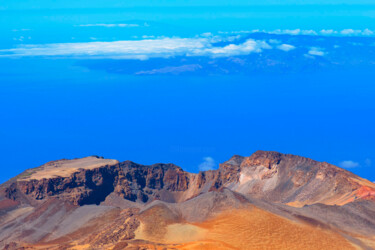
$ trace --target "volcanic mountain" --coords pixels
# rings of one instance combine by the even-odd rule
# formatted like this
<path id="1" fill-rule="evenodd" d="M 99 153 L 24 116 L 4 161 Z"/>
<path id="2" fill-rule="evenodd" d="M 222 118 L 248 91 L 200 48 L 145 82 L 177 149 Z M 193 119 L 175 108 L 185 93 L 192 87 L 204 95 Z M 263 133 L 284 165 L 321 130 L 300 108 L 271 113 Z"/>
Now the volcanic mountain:
<path id="1" fill-rule="evenodd" d="M 0 246 L 4 249 L 329 249 L 375 249 L 375 184 L 333 165 L 298 156 L 265 151 L 258 151 L 248 157 L 235 156 L 220 165 L 218 170 L 190 173 L 173 164 L 142 165 L 129 161 L 121 162 L 94 156 L 78 159 L 53 161 L 36 168 L 29 169 L 0 186 Z"/>

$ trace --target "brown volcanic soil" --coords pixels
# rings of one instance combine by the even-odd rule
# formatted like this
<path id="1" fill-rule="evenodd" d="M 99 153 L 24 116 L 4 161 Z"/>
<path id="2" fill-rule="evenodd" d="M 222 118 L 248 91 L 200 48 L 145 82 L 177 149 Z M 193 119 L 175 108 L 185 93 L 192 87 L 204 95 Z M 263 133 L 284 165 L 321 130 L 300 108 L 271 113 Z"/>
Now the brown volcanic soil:
<path id="1" fill-rule="evenodd" d="M 276 249 L 356 249 L 353 245 L 338 233 L 309 225 L 290 221 L 257 208 L 253 208 L 245 210 L 235 210 L 227 211 L 214 218 L 196 225 L 206 230 L 202 240 L 192 242 L 179 246 L 180 249 Z"/>
<path id="2" fill-rule="evenodd" d="M 354 248 L 371 249 L 375 244 L 375 184 L 337 167 L 332 165 L 297 156 L 264 151 L 258 151 L 249 157 L 235 156 L 222 164 L 218 170 L 202 172 L 195 174 L 185 172 L 178 166 L 171 164 L 140 165 L 129 161 L 121 162 L 95 157 L 50 162 L 40 167 L 28 170 L 0 186 L 0 248 L 15 249 L 26 247 L 32 249 L 178 249 L 312 249 L 350 249 Z"/>
<path id="3" fill-rule="evenodd" d="M 177 205 L 156 203 L 140 215 L 141 225 L 137 230 L 134 238 L 149 242 L 149 247 L 159 244 L 165 245 L 171 248 L 192 249 L 317 249 L 339 249 L 370 248 L 375 241 L 371 235 L 375 235 L 374 231 L 367 234 L 350 234 L 333 225 L 345 225 L 350 229 L 350 223 L 355 222 L 355 229 L 360 223 L 365 231 L 375 230 L 374 224 L 367 224 L 361 220 L 355 221 L 360 213 L 356 212 L 350 213 L 344 208 L 339 211 L 329 211 L 328 216 L 340 214 L 340 218 L 330 218 L 319 217 L 319 214 L 324 213 L 324 209 L 318 212 L 302 208 L 292 208 L 285 206 L 269 208 L 270 204 L 255 200 L 254 199 L 244 202 L 242 197 L 235 202 L 231 201 L 216 208 L 204 205 L 216 201 L 220 203 L 229 200 L 229 189 L 222 192 L 212 192 L 193 199 Z M 204 216 L 197 214 L 195 217 L 186 212 L 194 207 L 200 207 Z M 344 219 L 350 214 L 349 225 Z M 182 211 L 175 208 L 180 206 L 185 208 Z M 312 217 L 308 217 L 311 212 Z"/>

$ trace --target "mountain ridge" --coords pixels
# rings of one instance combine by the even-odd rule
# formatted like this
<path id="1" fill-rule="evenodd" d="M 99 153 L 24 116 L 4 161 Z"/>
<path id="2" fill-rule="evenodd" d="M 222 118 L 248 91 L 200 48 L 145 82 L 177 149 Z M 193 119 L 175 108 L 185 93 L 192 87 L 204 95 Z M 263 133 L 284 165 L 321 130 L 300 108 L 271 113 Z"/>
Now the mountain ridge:
<path id="1" fill-rule="evenodd" d="M 26 246 L 32 248 L 50 246 L 75 249 L 75 245 L 98 249 L 124 246 L 149 248 L 168 247 L 177 244 L 183 249 L 199 249 L 200 244 L 218 249 L 226 249 L 230 246 L 235 248 L 240 246 L 233 240 L 236 236 L 228 232 L 231 238 L 224 237 L 227 241 L 218 243 L 213 233 L 216 229 L 210 225 L 223 225 L 222 230 L 234 230 L 223 214 L 232 218 L 244 227 L 241 223 L 241 216 L 252 216 L 252 211 L 262 217 L 266 226 L 273 220 L 279 221 L 281 229 L 287 225 L 292 230 L 308 230 L 327 240 L 339 237 L 343 245 L 338 249 L 350 249 L 350 245 L 366 249 L 375 246 L 375 184 L 359 177 L 348 171 L 325 162 L 320 162 L 304 157 L 270 151 L 258 151 L 247 157 L 235 155 L 225 162 L 220 164 L 218 169 L 193 173 L 186 172 L 180 167 L 171 163 L 158 163 L 150 165 L 144 165 L 129 161 L 120 162 L 95 156 L 69 160 L 64 159 L 47 163 L 37 168 L 28 170 L 0 186 L 0 244 L 11 249 L 19 249 Z M 301 246 L 312 239 L 300 236 L 303 242 L 290 238 L 287 245 L 291 247 Z M 177 232 L 185 232 L 190 236 L 185 239 Z M 97 228 L 99 224 L 107 225 L 102 229 Z M 268 228 L 263 228 L 265 233 L 269 233 Z M 261 244 L 250 241 L 246 244 Z M 228 211 L 240 215 L 229 215 Z"/>
<path id="2" fill-rule="evenodd" d="M 67 190 L 71 191 L 75 189 L 79 197 L 72 198 L 73 204 L 93 204 L 92 201 L 82 201 L 85 190 L 78 190 L 86 188 L 93 190 L 101 188 L 98 192 L 103 193 L 106 186 L 109 193 L 113 191 L 132 201 L 139 199 L 145 202 L 149 200 L 148 195 L 143 192 L 135 194 L 136 187 L 128 186 L 134 182 L 142 188 L 161 190 L 165 188 L 172 192 L 187 191 L 191 192 L 184 199 L 190 198 L 198 194 L 194 188 L 199 190 L 205 185 L 204 193 L 210 190 L 216 190 L 222 187 L 227 187 L 241 193 L 249 191 L 253 194 L 267 192 L 272 189 L 282 189 L 278 175 L 283 175 L 284 180 L 282 184 L 290 191 L 291 189 L 301 193 L 301 186 L 320 180 L 319 186 L 328 179 L 336 182 L 334 187 L 336 194 L 343 189 L 347 192 L 352 188 L 352 193 L 347 197 L 330 201 L 328 197 L 314 200 L 314 203 L 320 202 L 335 205 L 343 205 L 354 200 L 364 198 L 372 199 L 375 194 L 375 184 L 359 177 L 348 171 L 325 162 L 320 162 L 304 157 L 288 154 L 283 154 L 272 151 L 263 151 L 259 150 L 248 157 L 235 155 L 225 162 L 219 165 L 219 169 L 210 171 L 202 171 L 198 173 L 190 173 L 185 171 L 180 167 L 171 163 L 158 163 L 150 165 L 143 165 L 128 160 L 123 162 L 93 156 L 78 159 L 53 161 L 31 170 L 27 170 L 22 174 L 5 189 L 6 197 L 15 200 L 18 191 L 27 196 L 40 200 Z M 277 201 L 283 203 L 289 199 L 289 204 L 303 205 L 303 197 L 299 198 L 297 193 L 295 198 L 290 197 Z M 157 194 L 154 198 L 159 199 L 161 194 Z"/>

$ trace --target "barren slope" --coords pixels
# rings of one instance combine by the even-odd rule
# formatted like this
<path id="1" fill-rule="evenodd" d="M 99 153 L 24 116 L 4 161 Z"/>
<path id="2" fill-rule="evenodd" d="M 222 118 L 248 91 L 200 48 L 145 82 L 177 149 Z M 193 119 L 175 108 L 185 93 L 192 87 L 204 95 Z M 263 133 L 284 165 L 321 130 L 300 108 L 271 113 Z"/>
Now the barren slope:
<path id="1" fill-rule="evenodd" d="M 121 162 L 95 157 L 88 157 L 80 159 L 55 161 L 27 171 L 0 186 L 0 247 L 15 249 L 22 247 L 45 249 L 120 249 L 136 247 L 162 249 L 166 248 L 199 249 L 307 249 L 349 249 L 355 248 L 370 249 L 375 245 L 375 184 L 330 164 L 296 156 L 264 151 L 258 151 L 249 157 L 235 156 L 222 164 L 218 170 L 195 174 L 186 172 L 176 165 L 168 164 L 141 165 L 129 161 Z"/>

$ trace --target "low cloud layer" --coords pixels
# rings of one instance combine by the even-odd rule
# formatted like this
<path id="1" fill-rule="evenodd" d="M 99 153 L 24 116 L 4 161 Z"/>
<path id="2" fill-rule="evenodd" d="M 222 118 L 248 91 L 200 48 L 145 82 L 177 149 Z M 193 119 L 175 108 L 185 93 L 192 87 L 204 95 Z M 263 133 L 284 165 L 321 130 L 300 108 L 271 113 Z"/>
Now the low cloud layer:
<path id="1" fill-rule="evenodd" d="M 302 56 L 314 59 L 328 55 L 332 56 L 338 53 L 340 47 L 351 46 L 371 46 L 356 42 L 354 37 L 351 42 L 343 40 L 339 41 L 333 40 L 337 38 L 307 38 L 299 35 L 337 34 L 337 31 L 331 30 L 323 30 L 319 32 L 298 29 L 296 30 L 278 30 L 271 32 L 274 35 L 264 34 L 258 34 L 250 35 L 247 33 L 262 32 L 258 30 L 240 34 L 236 32 L 227 33 L 223 32 L 219 32 L 219 34 L 206 33 L 189 38 L 171 37 L 144 36 L 138 40 L 99 41 L 99 38 L 92 37 L 90 42 L 77 42 L 41 44 L 29 44 L 32 40 L 23 36 L 14 40 L 15 41 L 28 44 L 21 44 L 14 48 L 0 50 L 0 57 L 42 57 L 65 58 L 92 59 L 122 59 L 145 60 L 152 58 L 195 57 L 226 58 L 256 54 L 262 55 L 267 51 L 274 52 L 282 58 L 286 58 L 287 54 L 276 52 L 280 50 L 295 55 L 298 53 Z M 169 71 L 178 72 L 193 71 L 197 69 L 187 66 L 179 68 L 165 68 L 155 69 L 155 72 L 139 72 L 139 74 L 146 74 L 163 73 Z M 340 34 L 348 36 L 353 35 L 363 34 L 372 35 L 372 30 L 358 30 L 346 29 L 339 32 Z M 132 27 L 133 24 L 86 24 L 83 26 L 124 27 Z M 295 37 L 285 36 L 281 34 L 297 35 Z M 371 38 L 366 38 L 365 42 Z"/>
<path id="2" fill-rule="evenodd" d="M 226 34 L 244 34 L 256 33 L 261 32 L 270 34 L 291 35 L 297 35 L 328 36 L 375 36 L 375 30 L 371 30 L 366 28 L 367 29 L 349 29 L 337 30 L 329 29 L 315 30 L 309 29 L 311 30 L 297 29 L 287 29 L 265 30 L 261 30 L 257 29 L 255 30 L 251 30 L 227 32 L 221 32 L 219 33 Z"/>
<path id="3" fill-rule="evenodd" d="M 259 53 L 266 49 L 272 48 L 267 42 L 257 40 L 249 39 L 242 43 L 238 44 L 230 44 L 223 46 L 215 46 L 214 44 L 218 39 L 214 37 L 199 37 L 195 38 L 165 38 L 104 42 L 67 43 L 23 45 L 17 48 L 0 50 L 0 56 L 3 57 L 19 56 L 17 57 L 33 56 L 56 57 L 98 58 L 129 59 L 137 59 L 144 60 L 150 58 L 167 58 L 177 56 L 196 56 L 225 57 L 243 55 L 247 55 L 251 53 Z"/>

